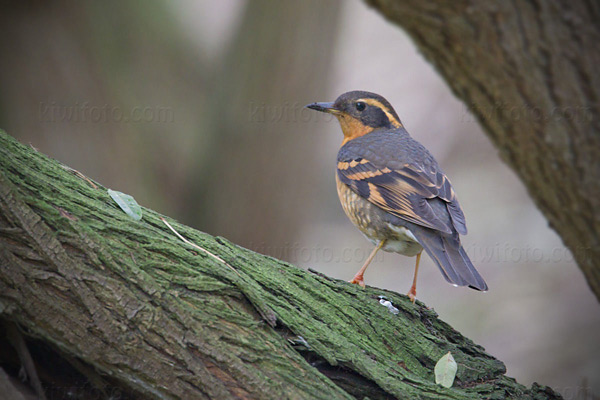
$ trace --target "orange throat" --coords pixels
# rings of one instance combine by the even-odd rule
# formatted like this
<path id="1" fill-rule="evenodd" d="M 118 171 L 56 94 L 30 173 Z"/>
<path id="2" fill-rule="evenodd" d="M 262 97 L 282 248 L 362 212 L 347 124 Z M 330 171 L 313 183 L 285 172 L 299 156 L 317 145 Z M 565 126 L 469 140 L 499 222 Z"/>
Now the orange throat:
<path id="1" fill-rule="evenodd" d="M 359 120 L 346 114 L 339 114 L 335 115 L 339 122 L 344 135 L 344 139 L 342 145 L 346 144 L 349 141 L 362 136 L 374 130 L 374 128 L 369 126 L 365 125 Z"/>

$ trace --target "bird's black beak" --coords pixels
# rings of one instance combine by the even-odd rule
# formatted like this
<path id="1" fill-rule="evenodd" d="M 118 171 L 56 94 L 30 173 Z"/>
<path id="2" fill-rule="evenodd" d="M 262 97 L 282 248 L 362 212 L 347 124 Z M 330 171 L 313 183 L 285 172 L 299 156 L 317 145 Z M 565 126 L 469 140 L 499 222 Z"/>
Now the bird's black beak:
<path id="1" fill-rule="evenodd" d="M 316 102 L 307 105 L 304 107 L 311 109 L 322 112 L 333 114 L 339 114 L 342 112 L 341 111 L 334 107 L 334 103 L 332 102 Z"/>

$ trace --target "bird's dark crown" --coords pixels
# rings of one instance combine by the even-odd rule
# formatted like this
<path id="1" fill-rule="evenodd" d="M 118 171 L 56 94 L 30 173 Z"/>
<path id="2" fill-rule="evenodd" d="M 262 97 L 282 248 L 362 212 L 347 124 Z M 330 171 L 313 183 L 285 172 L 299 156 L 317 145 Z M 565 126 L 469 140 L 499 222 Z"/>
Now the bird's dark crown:
<path id="1" fill-rule="evenodd" d="M 379 95 L 371 92 L 363 91 L 352 91 L 343 94 L 338 97 L 333 104 L 333 108 L 340 112 L 355 118 L 365 125 L 374 129 L 381 128 L 398 128 L 402 126 L 399 117 L 391 105 L 386 99 Z"/>

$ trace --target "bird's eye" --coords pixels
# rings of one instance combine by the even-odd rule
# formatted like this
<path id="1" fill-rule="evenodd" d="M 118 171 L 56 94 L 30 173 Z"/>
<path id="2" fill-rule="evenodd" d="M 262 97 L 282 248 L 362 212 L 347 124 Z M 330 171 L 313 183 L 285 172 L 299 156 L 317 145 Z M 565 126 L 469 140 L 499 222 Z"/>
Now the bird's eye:
<path id="1" fill-rule="evenodd" d="M 358 111 L 360 112 L 365 110 L 366 106 L 367 105 L 363 102 L 359 101 L 360 102 L 356 102 L 355 106 Z"/>

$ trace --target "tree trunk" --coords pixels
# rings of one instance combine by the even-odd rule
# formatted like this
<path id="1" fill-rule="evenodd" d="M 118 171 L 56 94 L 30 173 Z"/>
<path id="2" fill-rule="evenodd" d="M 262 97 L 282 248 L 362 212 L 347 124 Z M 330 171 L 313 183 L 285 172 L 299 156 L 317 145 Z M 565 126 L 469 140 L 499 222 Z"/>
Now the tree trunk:
<path id="1" fill-rule="evenodd" d="M 600 79 L 597 69 L 600 64 L 600 6 L 597 2 L 582 0 L 551 2 L 526 1 L 506 2 L 439 1 L 427 2 L 412 0 L 367 0 L 386 17 L 406 30 L 423 54 L 437 69 L 457 96 L 466 103 L 499 151 L 502 159 L 515 170 L 537 205 L 571 251 L 596 296 L 600 299 Z"/>
<path id="2" fill-rule="evenodd" d="M 200 251 L 179 240 L 162 222 L 158 213 L 144 208 L 142 221 L 135 221 L 123 212 L 100 185 L 0 132 L 0 324 L 0 337 L 4 336 L 9 325 L 17 323 L 26 338 L 45 390 L 58 398 L 99 398 L 117 394 L 122 398 L 147 399 L 349 399 L 353 398 L 392 399 L 560 398 L 551 389 L 535 385 L 529 390 L 505 375 L 504 365 L 445 323 L 421 303 L 412 304 L 406 296 L 370 287 L 365 289 L 315 274 L 239 247 L 222 238 L 216 238 L 170 221 L 183 236 L 206 250 Z M 450 350 L 459 365 L 455 384 L 450 390 L 434 383 L 434 364 Z M 19 369 L 6 340 L 0 340 L 0 363 L 7 371 Z M 396 309 L 382 305 L 378 296 L 386 296 Z"/>

